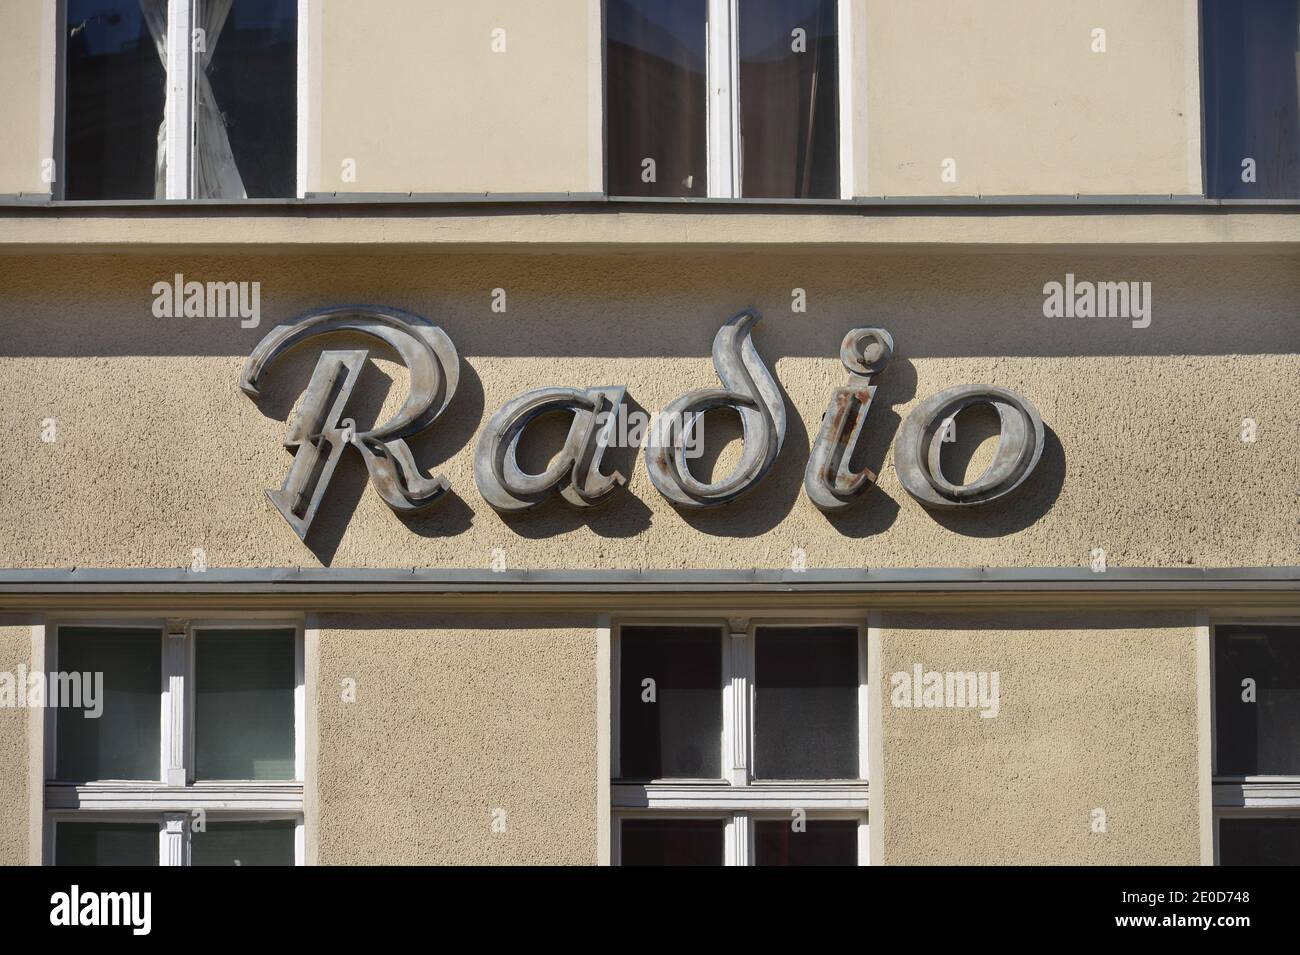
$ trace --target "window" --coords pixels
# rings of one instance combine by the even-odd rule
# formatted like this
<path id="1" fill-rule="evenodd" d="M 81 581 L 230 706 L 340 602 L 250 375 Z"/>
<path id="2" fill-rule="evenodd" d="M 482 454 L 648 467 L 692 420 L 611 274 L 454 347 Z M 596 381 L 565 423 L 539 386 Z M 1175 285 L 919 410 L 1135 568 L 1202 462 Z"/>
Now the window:
<path id="1" fill-rule="evenodd" d="M 1300 626 L 1246 624 L 1215 627 L 1213 652 L 1214 732 L 1214 802 L 1217 862 L 1223 865 L 1300 865 Z"/>
<path id="2" fill-rule="evenodd" d="M 830 0 L 606 0 L 606 77 L 609 193 L 618 196 L 792 198 L 849 198 L 853 193 L 844 156 L 850 155 L 841 60 L 849 34 L 841 20 L 849 5 Z"/>
<path id="3" fill-rule="evenodd" d="M 64 178 L 61 195 L 66 199 L 157 199 L 289 197 L 299 194 L 297 165 L 298 107 L 298 0 L 68 0 L 63 36 L 63 124 Z"/>
<path id="4" fill-rule="evenodd" d="M 616 629 L 612 644 L 612 793 L 613 862 L 624 865 L 853 865 L 866 863 L 867 829 L 866 742 L 866 665 L 864 629 L 854 624 L 751 622 L 735 618 L 722 622 L 625 623 Z"/>
<path id="5" fill-rule="evenodd" d="M 164 623 L 60 623 L 47 628 L 46 660 L 49 686 L 78 687 L 76 694 L 61 688 L 59 704 L 47 706 L 45 752 L 46 861 L 61 865 L 291 865 L 301 862 L 304 755 L 304 695 L 302 631 L 299 625 L 258 621 L 195 623 L 171 618 Z"/>
<path id="6" fill-rule="evenodd" d="M 1205 0 L 1202 6 L 1207 182 L 1208 195 L 1218 198 L 1251 199 L 1300 198 L 1300 0 Z"/>

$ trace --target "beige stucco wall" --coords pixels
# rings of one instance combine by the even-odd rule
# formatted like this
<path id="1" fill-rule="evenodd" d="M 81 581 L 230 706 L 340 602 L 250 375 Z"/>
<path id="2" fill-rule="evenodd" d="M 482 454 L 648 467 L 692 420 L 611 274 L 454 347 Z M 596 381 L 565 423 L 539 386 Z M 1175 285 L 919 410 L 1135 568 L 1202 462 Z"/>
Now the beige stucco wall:
<path id="1" fill-rule="evenodd" d="M 0 446 L 0 564 L 13 567 L 189 567 L 194 547 L 205 549 L 208 566 L 487 567 L 500 547 L 510 568 L 788 568 L 795 548 L 804 549 L 808 567 L 979 566 L 1088 566 L 1093 548 L 1105 548 L 1109 566 L 1284 566 L 1295 562 L 1295 489 L 1300 486 L 1300 340 L 1295 336 L 1300 260 L 1260 255 L 948 255 L 436 256 L 356 254 L 349 256 L 59 256 L 0 259 L 0 425 L 11 438 Z M 610 453 L 631 484 L 601 510 L 582 512 L 553 501 L 523 519 L 504 520 L 482 502 L 471 475 L 474 444 L 492 412 L 527 389 L 625 382 L 632 408 L 659 410 L 686 390 L 716 386 L 708 350 L 719 323 L 748 304 L 765 311 L 754 341 L 785 390 L 790 414 L 785 446 L 768 478 L 733 506 L 706 513 L 677 513 L 651 487 L 640 454 Z M 300 543 L 263 493 L 281 485 L 291 458 L 282 446 L 287 418 L 312 372 L 319 346 L 275 366 L 260 406 L 236 387 L 244 357 L 273 325 L 310 309 L 345 302 L 378 302 L 414 310 L 444 327 L 463 357 L 461 387 L 446 414 L 413 447 L 425 472 L 447 475 L 454 493 L 423 517 L 403 523 L 369 486 L 358 457 L 348 453 L 336 475 L 308 547 Z M 963 381 L 1015 388 L 1037 405 L 1051 434 L 1043 460 L 1017 499 L 962 515 L 930 514 L 902 491 L 891 463 L 899 421 L 923 398 Z M 836 355 L 845 331 L 867 323 L 891 328 L 898 350 L 870 412 L 865 462 L 881 475 L 880 486 L 844 517 L 826 518 L 801 492 L 807 454 L 830 395 L 847 377 Z M 262 326 L 244 330 L 232 319 L 161 319 L 151 316 L 152 284 L 179 271 L 191 278 L 262 281 Z M 1152 326 L 1138 330 L 1121 320 L 1043 318 L 1043 283 L 1077 276 L 1153 281 Z M 354 400 L 361 426 L 395 409 L 405 396 L 404 369 L 381 359 Z M 556 445 L 528 439 L 523 457 L 532 468 Z M 808 314 L 790 313 L 790 288 L 808 291 Z M 735 436 L 724 415 L 705 428 L 714 438 Z M 494 287 L 506 288 L 508 313 L 490 311 Z M 56 419 L 58 440 L 41 441 L 44 418 Z M 1244 418 L 1257 422 L 1255 443 L 1240 439 Z"/>
<path id="2" fill-rule="evenodd" d="M 25 707 L 0 707 L 0 865 L 20 865 L 28 862 L 29 852 L 28 732 L 31 711 Z M 13 616 L 0 616 L 0 672 L 16 675 L 20 665 L 31 670 L 31 620 Z"/>
<path id="3" fill-rule="evenodd" d="M 877 196 L 1084 194 L 1201 194 L 1199 45 L 1196 0 L 1096 0 L 1087 4 L 1064 0 L 907 0 L 859 0 L 859 47 L 865 45 L 865 69 L 855 78 L 855 98 L 867 101 L 865 137 L 855 129 L 856 193 Z M 1105 29 L 1106 52 L 1092 53 L 1093 28 Z M 956 160 L 956 182 L 941 179 L 942 165 L 947 158 Z"/>
<path id="4" fill-rule="evenodd" d="M 883 714 L 883 780 L 872 779 L 873 807 L 884 806 L 873 819 L 872 838 L 881 840 L 886 864 L 1201 864 L 1196 646 L 1192 621 L 1152 616 L 1038 616 L 950 619 L 886 614 L 882 623 L 879 689 Z M 894 707 L 890 698 L 892 672 L 911 673 L 916 662 L 927 670 L 999 672 L 1000 706 L 996 718 L 981 718 L 975 709 Z M 1095 809 L 1104 810 L 1104 832 L 1094 832 Z"/>
<path id="5" fill-rule="evenodd" d="M 592 621 L 576 618 L 428 617 L 321 615 L 317 691 L 318 764 L 316 768 L 315 819 L 318 860 L 321 864 L 595 864 L 597 849 L 597 805 L 596 640 Z M 342 702 L 344 679 L 356 680 L 356 702 Z M 493 811 L 504 809 L 505 832 L 493 832 Z"/>
<path id="6" fill-rule="evenodd" d="M 1085 6 L 1062 0 L 994 0 L 974 6 L 959 0 L 854 0 L 851 7 L 853 80 L 851 96 L 855 194 L 863 195 L 1130 194 L 1196 194 L 1201 192 L 1200 91 L 1196 0 L 1104 0 Z M 418 0 L 377 0 L 367 4 L 312 1 L 304 33 L 309 86 L 304 162 L 309 192 L 599 192 L 603 182 L 601 26 L 598 2 L 504 0 L 431 6 Z M 0 193 L 48 193 L 39 165 L 53 150 L 55 0 L 0 0 L 6 28 L 0 36 L 0 127 L 7 131 L 0 153 Z M 1092 53 L 1092 29 L 1106 29 L 1106 53 Z M 941 180 L 941 162 L 956 159 L 957 182 Z M 506 30 L 506 52 L 492 53 L 492 30 Z M 355 180 L 344 180 L 344 160 L 355 162 Z"/>
<path id="7" fill-rule="evenodd" d="M 599 4 L 566 0 L 480 0 L 474 3 L 429 3 L 424 0 L 377 0 L 368 3 L 326 2 L 317 4 L 319 57 L 311 69 L 320 84 L 319 142 L 312 160 L 320 166 L 309 182 L 312 191 L 373 192 L 601 192 L 601 96 Z M 492 52 L 493 30 L 505 29 L 505 52 Z M 356 181 L 343 179 L 343 162 L 355 160 Z"/>
<path id="8" fill-rule="evenodd" d="M 0 195 L 24 193 L 50 193 L 50 184 L 42 180 L 42 163 L 52 155 L 52 144 L 54 19 L 53 15 L 55 0 L 0 0 L 0 93 L 0 191 Z"/>

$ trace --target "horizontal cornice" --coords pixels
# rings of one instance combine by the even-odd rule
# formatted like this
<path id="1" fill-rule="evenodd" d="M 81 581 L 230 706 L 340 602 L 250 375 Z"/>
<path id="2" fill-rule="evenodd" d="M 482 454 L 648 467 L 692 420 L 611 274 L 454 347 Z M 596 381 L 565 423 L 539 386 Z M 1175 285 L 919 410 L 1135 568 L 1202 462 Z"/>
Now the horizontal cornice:
<path id="1" fill-rule="evenodd" d="M 594 610 L 625 613 L 731 607 L 754 610 L 882 608 L 939 611 L 980 608 L 1067 609 L 1211 609 L 1217 612 L 1300 612 L 1300 568 L 1112 568 L 1102 572 L 1073 568 L 968 568 L 773 570 L 516 570 L 499 573 L 481 569 L 223 568 L 198 573 L 177 569 L 0 569 L 0 611 L 74 610 L 89 607 L 147 609 L 181 607 L 206 609 L 389 610 L 432 608 L 475 610 Z"/>

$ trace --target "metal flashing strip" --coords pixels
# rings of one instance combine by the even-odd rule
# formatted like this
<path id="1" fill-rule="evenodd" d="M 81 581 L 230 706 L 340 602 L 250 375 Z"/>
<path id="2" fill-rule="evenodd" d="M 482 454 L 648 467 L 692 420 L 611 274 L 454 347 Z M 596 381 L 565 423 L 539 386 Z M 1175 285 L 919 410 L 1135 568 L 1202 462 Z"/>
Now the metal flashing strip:
<path id="1" fill-rule="evenodd" d="M 794 571 L 756 570 L 548 570 L 495 572 L 477 569 L 271 569 L 210 569 L 202 574 L 178 569 L 0 570 L 0 612 L 175 614 L 226 611 L 382 613 L 427 611 L 480 613 L 573 612 L 622 615 L 836 613 L 862 614 L 872 609 L 924 613 L 999 611 L 1072 612 L 1157 611 L 1191 617 L 1200 612 L 1244 618 L 1263 615 L 1300 616 L 1300 568 L 1159 569 L 1114 569 L 1095 574 L 1087 568 L 853 569 Z"/>
<path id="2" fill-rule="evenodd" d="M 338 568 L 212 568 L 200 573 L 178 569 L 0 569 L 0 594 L 115 593 L 188 593 L 221 592 L 309 594 L 327 592 L 369 593 L 414 592 L 542 593 L 817 592 L 888 592 L 963 591 L 1144 592 L 1246 590 L 1300 593 L 1300 567 L 1192 568 L 1115 568 L 1095 573 L 1088 568 L 923 568 L 792 570 L 516 570 L 404 568 L 396 569 Z"/>
<path id="3" fill-rule="evenodd" d="M 555 207 L 602 207 L 606 211 L 644 209 L 734 212 L 774 210 L 794 212 L 862 214 L 873 208 L 888 209 L 892 215 L 911 206 L 926 214 L 940 214 L 939 209 L 987 212 L 1003 208 L 1030 214 L 1048 210 L 1091 212 L 1110 207 L 1133 213 L 1148 211 L 1294 212 L 1300 209 L 1300 198 L 1221 199 L 1189 194 L 894 196 L 861 196 L 850 199 L 796 199 L 693 197 L 625 197 L 583 192 L 535 193 L 431 193 L 411 192 L 357 193 L 309 193 L 306 197 L 238 200 L 220 199 L 162 200 L 153 199 L 55 200 L 47 193 L 0 194 L 0 212 L 79 214 L 102 212 L 159 215 L 277 214 L 339 206 L 369 207 L 375 209 L 446 206 L 450 212 L 466 206 L 498 206 L 515 213 L 553 211 Z"/>

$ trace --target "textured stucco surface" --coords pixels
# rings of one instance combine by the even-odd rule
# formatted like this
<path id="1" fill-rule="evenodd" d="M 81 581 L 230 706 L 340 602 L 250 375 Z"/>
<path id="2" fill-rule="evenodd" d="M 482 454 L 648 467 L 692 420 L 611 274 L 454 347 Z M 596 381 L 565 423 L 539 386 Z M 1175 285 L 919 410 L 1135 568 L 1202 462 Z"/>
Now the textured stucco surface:
<path id="1" fill-rule="evenodd" d="M 866 178 L 856 183 L 858 195 L 1201 194 L 1199 49 L 1196 0 L 1097 0 L 1084 4 L 1058 0 L 1011 0 L 974 4 L 958 0 L 869 0 L 854 9 L 866 26 L 866 58 L 854 95 L 866 97 Z M 1094 29 L 1105 29 L 1106 52 L 1092 52 Z M 943 161 L 956 160 L 956 181 L 941 179 Z"/>
<path id="2" fill-rule="evenodd" d="M 322 615 L 319 621 L 317 816 L 320 864 L 540 864 L 595 864 L 597 804 L 596 647 L 593 621 L 576 618 L 445 617 Z M 342 680 L 356 680 L 356 702 L 342 703 Z M 493 811 L 504 808 L 506 832 L 492 832 Z"/>
<path id="3" fill-rule="evenodd" d="M 953 619 L 886 614 L 883 620 L 881 674 L 884 738 L 884 862 L 890 864 L 1200 864 L 1196 667 L 1193 622 L 1154 616 L 1037 616 Z M 934 671 L 998 671 L 1000 676 L 1000 709 L 997 718 L 981 718 L 975 709 L 912 709 L 891 706 L 889 674 L 911 670 L 916 662 Z M 1105 811 L 1105 833 L 1093 832 L 1093 810 Z"/>
<path id="4" fill-rule="evenodd" d="M 488 566 L 499 547 L 511 568 L 785 568 L 801 547 L 810 567 L 1088 565 L 1092 548 L 1105 548 L 1110 566 L 1288 565 L 1295 561 L 1296 489 L 1300 484 L 1300 259 L 1278 256 L 692 256 L 177 256 L 0 257 L 0 423 L 11 438 L 0 447 L 0 565 L 187 567 L 200 546 L 210 566 Z M 631 407 L 655 411 L 688 389 L 716 386 L 708 350 L 719 323 L 748 304 L 765 311 L 754 341 L 784 388 L 790 414 L 785 446 L 772 473 L 748 496 L 716 513 L 677 513 L 652 489 L 639 454 L 610 453 L 631 484 L 603 509 L 580 513 L 554 500 L 521 519 L 502 519 L 479 498 L 471 470 L 474 444 L 489 416 L 511 397 L 540 386 L 626 383 Z M 276 365 L 260 405 L 237 390 L 243 358 L 273 325 L 315 307 L 367 300 L 410 309 L 443 326 L 463 357 L 460 389 L 448 411 L 413 447 L 422 468 L 449 477 L 454 495 L 417 520 L 399 520 L 372 490 L 356 454 L 344 457 L 307 546 L 300 543 L 263 494 L 282 483 L 290 458 L 282 446 L 287 419 L 316 362 L 319 344 Z M 931 515 L 901 491 L 891 462 L 900 419 L 920 400 L 950 385 L 978 381 L 1015 388 L 1037 405 L 1050 432 L 1044 459 L 1017 499 L 966 516 Z M 882 476 L 857 510 L 832 520 L 813 509 L 801 491 L 807 453 L 830 395 L 847 377 L 836 355 L 844 332 L 865 323 L 888 326 L 899 347 L 870 412 L 864 461 Z M 1155 302 L 1151 327 L 1136 330 L 1123 320 L 1043 318 L 1041 287 L 1069 271 L 1081 278 L 1151 280 Z M 243 330 L 234 319 L 153 318 L 151 285 L 178 272 L 190 278 L 261 281 L 262 326 Z M 395 409 L 406 394 L 402 365 L 382 358 L 367 370 L 353 409 L 361 426 Z M 525 441 L 525 463 L 536 468 L 558 445 L 553 431 Z M 735 437 L 725 414 L 707 422 L 711 444 Z M 807 289 L 809 312 L 792 315 L 790 289 Z M 491 288 L 506 289 L 508 312 L 491 311 Z M 40 440 L 45 418 L 56 419 L 57 441 Z M 1247 416 L 1258 425 L 1254 444 L 1240 439 Z"/>
<path id="5" fill-rule="evenodd" d="M 314 71 L 320 82 L 319 183 L 311 189 L 332 192 L 528 192 L 601 191 L 600 166 L 589 159 L 603 144 L 591 140 L 600 106 L 600 73 L 589 69 L 588 60 L 601 54 L 592 48 L 589 4 L 570 0 L 477 0 L 473 3 L 429 3 L 424 0 L 371 0 L 365 3 L 323 2 L 320 11 L 320 63 Z M 493 52 L 494 30 L 505 30 L 505 52 Z M 355 179 L 344 179 L 344 160 L 355 162 Z"/>
<path id="6" fill-rule="evenodd" d="M 53 110 L 53 102 L 42 103 L 42 93 L 46 91 L 52 99 L 54 89 L 42 87 L 43 58 L 53 56 L 54 38 L 45 36 L 47 25 L 54 23 L 46 7 L 52 7 L 54 0 L 0 0 L 0 92 L 0 156 L 0 195 L 23 193 L 50 193 L 50 185 L 41 179 L 41 162 L 51 156 L 52 144 L 42 118 Z"/>
<path id="7" fill-rule="evenodd" d="M 27 787 L 29 711 L 26 707 L 0 707 L 0 865 L 22 865 L 28 861 L 29 796 Z M 31 621 L 5 615 L 0 617 L 0 671 L 17 675 L 18 665 L 31 666 Z"/>

